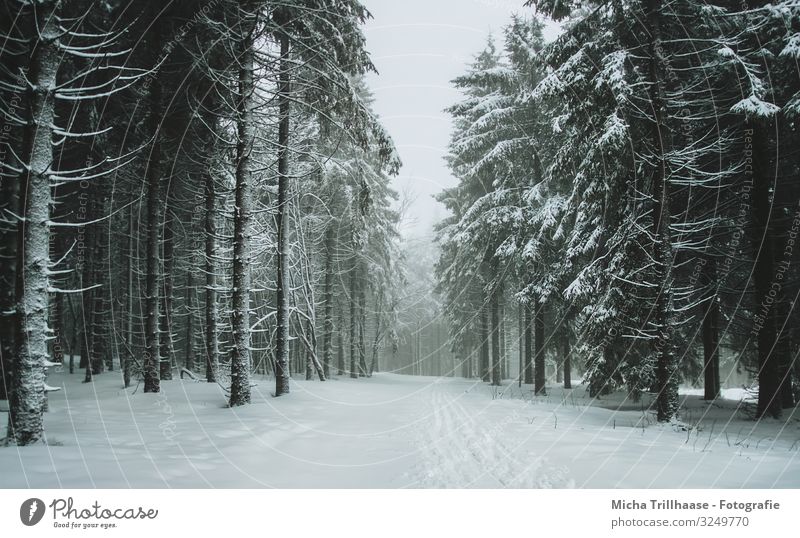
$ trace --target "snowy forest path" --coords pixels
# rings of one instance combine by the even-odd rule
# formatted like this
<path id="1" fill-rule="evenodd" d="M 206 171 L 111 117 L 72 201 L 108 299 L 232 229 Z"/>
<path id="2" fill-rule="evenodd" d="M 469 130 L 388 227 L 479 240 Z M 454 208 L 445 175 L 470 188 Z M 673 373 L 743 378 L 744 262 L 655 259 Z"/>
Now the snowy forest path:
<path id="1" fill-rule="evenodd" d="M 417 473 L 420 486 L 438 488 L 520 488 L 561 486 L 570 484 L 565 478 L 565 469 L 544 465 L 547 461 L 539 457 L 522 456 L 521 444 L 506 442 L 508 430 L 521 419 L 521 414 L 513 412 L 501 420 L 491 420 L 487 414 L 480 412 L 468 412 L 462 400 L 468 392 L 457 393 L 441 379 L 433 382 L 429 395 L 431 420 L 424 421 L 420 433 L 421 460 Z"/>
<path id="2" fill-rule="evenodd" d="M 614 410 L 611 399 L 591 406 L 582 386 L 566 393 L 553 386 L 545 397 L 530 398 L 530 386 L 491 387 L 479 381 L 379 373 L 368 379 L 338 377 L 324 383 L 294 379 L 290 396 L 274 398 L 269 379 L 259 380 L 252 405 L 230 409 L 218 385 L 177 379 L 163 384 L 160 394 L 146 394 L 134 387 L 122 390 L 119 375 L 99 374 L 93 383 L 82 383 L 83 375 L 53 370 L 47 381 L 63 390 L 50 394 L 50 410 L 45 416 L 49 444 L 0 451 L 0 487 L 35 488 L 72 487 L 93 488 L 135 487 L 482 488 L 609 487 L 662 488 L 697 487 L 716 482 L 719 487 L 797 487 L 800 474 L 799 426 L 766 421 L 755 427 L 755 422 L 732 415 L 735 401 L 711 408 L 697 398 L 684 412 L 687 422 L 698 425 L 687 433 L 671 427 L 640 426 L 641 410 Z M 699 413 L 708 414 L 704 423 L 697 423 Z"/>

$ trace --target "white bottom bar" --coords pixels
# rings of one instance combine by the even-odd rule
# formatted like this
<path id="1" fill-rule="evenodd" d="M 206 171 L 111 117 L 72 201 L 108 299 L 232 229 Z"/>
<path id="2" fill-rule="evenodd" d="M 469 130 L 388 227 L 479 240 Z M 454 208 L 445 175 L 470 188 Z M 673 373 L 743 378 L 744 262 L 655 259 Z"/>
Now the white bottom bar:
<path id="1" fill-rule="evenodd" d="M 518 533 L 522 536 L 567 532 L 571 535 L 611 536 L 618 535 L 665 535 L 677 533 L 707 536 L 747 536 L 789 528 L 796 520 L 800 490 L 303 490 L 0 490 L 0 536 L 54 536 L 99 535 L 119 537 L 166 536 L 221 536 L 276 535 L 368 537 L 452 536 L 485 538 L 503 533 Z M 32 498 L 46 507 L 38 523 L 27 527 L 22 520 L 39 513 L 30 507 Z"/>

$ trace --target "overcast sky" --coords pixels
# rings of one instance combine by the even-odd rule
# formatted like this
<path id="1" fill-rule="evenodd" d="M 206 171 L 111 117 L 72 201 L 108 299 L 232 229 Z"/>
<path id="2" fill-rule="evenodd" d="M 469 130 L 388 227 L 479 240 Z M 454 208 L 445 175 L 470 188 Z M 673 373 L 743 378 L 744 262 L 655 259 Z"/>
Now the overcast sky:
<path id="1" fill-rule="evenodd" d="M 369 78 L 376 99 L 375 108 L 395 141 L 404 164 L 395 186 L 400 191 L 413 193 L 415 200 L 410 209 L 404 232 L 408 235 L 420 235 L 428 232 L 433 224 L 447 213 L 431 196 L 456 183 L 443 161 L 450 132 L 450 118 L 442 110 L 459 100 L 459 94 L 449 82 L 462 73 L 475 55 L 483 49 L 491 31 L 498 38 L 513 12 L 532 13 L 532 9 L 523 7 L 524 0 L 361 0 L 375 17 L 367 25 L 365 31 L 368 49 L 380 74 Z M 547 34 L 555 35 L 555 28 L 549 28 Z"/>

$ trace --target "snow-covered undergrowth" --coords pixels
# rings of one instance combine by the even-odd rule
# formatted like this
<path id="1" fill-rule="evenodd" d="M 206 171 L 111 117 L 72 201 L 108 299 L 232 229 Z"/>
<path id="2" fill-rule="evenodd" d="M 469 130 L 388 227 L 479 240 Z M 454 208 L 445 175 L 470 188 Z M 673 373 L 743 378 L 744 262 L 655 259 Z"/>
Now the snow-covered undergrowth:
<path id="1" fill-rule="evenodd" d="M 163 383 L 161 395 L 122 389 L 116 372 L 96 376 L 94 384 L 81 384 L 82 376 L 54 372 L 47 381 L 64 389 L 50 394 L 50 411 L 45 418 L 49 446 L 0 448 L 0 487 L 391 487 L 632 487 L 637 488 L 800 487 L 800 423 L 796 414 L 783 421 L 750 421 L 739 408 L 740 393 L 733 391 L 714 404 L 703 402 L 695 391 L 685 391 L 680 423 L 657 425 L 643 402 L 633 403 L 614 396 L 591 402 L 582 386 L 569 391 L 551 386 L 548 396 L 532 398 L 529 387 L 505 386 L 501 390 L 468 380 L 379 374 L 370 379 L 335 379 L 328 382 L 293 381 L 291 395 L 273 399 L 270 380 L 259 380 L 252 405 L 229 409 L 218 385 L 177 380 Z"/>

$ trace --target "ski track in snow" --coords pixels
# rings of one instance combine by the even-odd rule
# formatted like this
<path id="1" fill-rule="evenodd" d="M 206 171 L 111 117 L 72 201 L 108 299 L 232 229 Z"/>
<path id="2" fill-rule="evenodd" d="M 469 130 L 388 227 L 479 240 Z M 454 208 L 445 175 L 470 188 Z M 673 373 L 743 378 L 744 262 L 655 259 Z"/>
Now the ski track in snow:
<path id="1" fill-rule="evenodd" d="M 433 488 L 534 488 L 571 487 L 574 483 L 566 478 L 566 468 L 551 465 L 544 458 L 531 458 L 529 453 L 524 461 L 504 441 L 505 430 L 513 424 L 514 420 L 489 421 L 481 414 L 473 415 L 468 412 L 461 401 L 462 396 L 442 389 L 440 383 L 435 383 L 430 395 L 432 414 L 432 419 L 423 423 L 418 434 L 422 455 L 422 460 L 417 471 L 419 486 Z"/>

